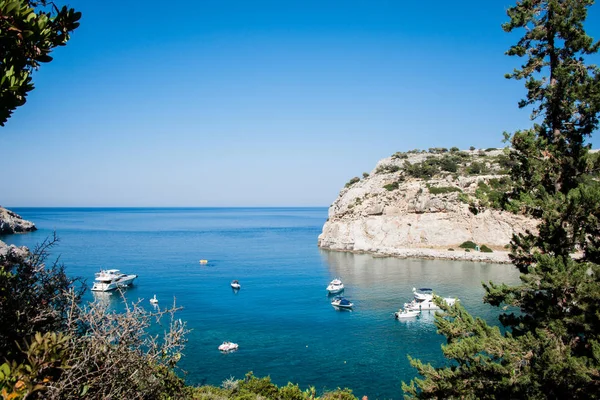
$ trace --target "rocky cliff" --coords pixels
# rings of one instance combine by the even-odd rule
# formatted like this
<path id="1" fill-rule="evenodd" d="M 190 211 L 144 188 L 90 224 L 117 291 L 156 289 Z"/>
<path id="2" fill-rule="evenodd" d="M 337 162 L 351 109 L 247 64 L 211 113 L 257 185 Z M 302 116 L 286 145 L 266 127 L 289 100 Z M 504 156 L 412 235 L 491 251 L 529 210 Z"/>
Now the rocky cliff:
<path id="1" fill-rule="evenodd" d="M 329 209 L 329 217 L 318 240 L 319 246 L 325 249 L 360 252 L 392 256 L 458 259 L 501 262 L 508 262 L 507 246 L 513 233 L 536 229 L 537 222 L 528 218 L 493 208 L 502 192 L 509 184 L 506 174 L 510 161 L 504 150 L 495 149 L 463 151 L 454 148 L 450 151 L 443 149 L 432 149 L 428 152 L 416 151 L 395 154 L 378 162 L 374 170 L 349 181 Z M 491 252 L 481 252 L 474 249 L 467 251 L 458 246 L 469 240 Z"/>
<path id="2" fill-rule="evenodd" d="M 0 235 L 34 231 L 37 229 L 33 223 L 22 219 L 19 215 L 7 209 L 0 207 Z M 13 245 L 6 245 L 4 242 L 0 241 L 0 259 L 8 259 L 12 260 L 23 259 L 29 254 L 29 250 L 25 247 L 17 247 Z"/>
<path id="3" fill-rule="evenodd" d="M 17 214 L 7 209 L 0 207 L 0 235 L 9 234 L 29 232 L 37 230 L 34 223 L 27 221 L 23 219 Z"/>

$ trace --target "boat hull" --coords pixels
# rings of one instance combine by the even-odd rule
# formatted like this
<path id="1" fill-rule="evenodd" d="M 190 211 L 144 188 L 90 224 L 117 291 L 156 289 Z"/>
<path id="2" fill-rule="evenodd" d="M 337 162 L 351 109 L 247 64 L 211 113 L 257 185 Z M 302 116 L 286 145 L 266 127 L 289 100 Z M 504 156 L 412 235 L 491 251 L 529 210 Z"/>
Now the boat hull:
<path id="1" fill-rule="evenodd" d="M 93 287 L 90 289 L 93 291 L 105 292 L 114 290 L 118 288 L 124 288 L 132 285 L 134 280 L 137 278 L 137 275 L 128 275 L 116 280 L 108 282 L 94 282 Z"/>

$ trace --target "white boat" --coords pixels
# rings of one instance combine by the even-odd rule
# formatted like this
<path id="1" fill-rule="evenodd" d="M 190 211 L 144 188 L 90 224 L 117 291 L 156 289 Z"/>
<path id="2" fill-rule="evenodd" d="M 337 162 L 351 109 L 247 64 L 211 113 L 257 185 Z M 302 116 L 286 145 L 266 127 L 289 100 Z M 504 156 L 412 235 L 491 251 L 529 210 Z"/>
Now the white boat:
<path id="1" fill-rule="evenodd" d="M 332 280 L 326 289 L 330 294 L 334 294 L 342 292 L 344 290 L 344 286 L 342 282 L 339 278 L 335 278 L 337 279 Z"/>
<path id="2" fill-rule="evenodd" d="M 355 305 L 348 300 L 340 296 L 336 296 L 331 302 L 332 306 L 340 308 L 350 309 Z"/>
<path id="3" fill-rule="evenodd" d="M 419 315 L 420 311 L 404 309 L 405 310 L 401 309 L 394 314 L 396 319 L 402 319 L 413 318 Z"/>
<path id="4" fill-rule="evenodd" d="M 217 349 L 223 352 L 228 352 L 237 350 L 239 346 L 237 343 L 235 343 L 224 341 Z"/>
<path id="5" fill-rule="evenodd" d="M 102 270 L 95 274 L 95 280 L 91 291 L 108 291 L 129 286 L 132 284 L 137 275 L 131 274 L 129 275 L 121 273 L 120 270 L 114 269 L 110 269 L 106 270 Z"/>
<path id="6" fill-rule="evenodd" d="M 416 288 L 413 288 L 414 299 L 409 303 L 405 303 L 404 306 L 405 309 L 413 311 L 428 310 L 439 310 L 440 308 L 433 300 L 433 293 L 432 289 L 428 288 L 420 288 L 418 292 Z M 452 306 L 459 299 L 453 298 L 442 298 L 448 305 Z"/>
<path id="7" fill-rule="evenodd" d="M 155 294 L 154 293 L 154 297 L 150 299 L 150 303 L 154 304 L 158 304 L 158 299 L 157 299 Z"/>
<path id="8" fill-rule="evenodd" d="M 231 283 L 231 287 L 236 290 L 241 288 L 241 286 L 238 280 L 233 280 Z"/>

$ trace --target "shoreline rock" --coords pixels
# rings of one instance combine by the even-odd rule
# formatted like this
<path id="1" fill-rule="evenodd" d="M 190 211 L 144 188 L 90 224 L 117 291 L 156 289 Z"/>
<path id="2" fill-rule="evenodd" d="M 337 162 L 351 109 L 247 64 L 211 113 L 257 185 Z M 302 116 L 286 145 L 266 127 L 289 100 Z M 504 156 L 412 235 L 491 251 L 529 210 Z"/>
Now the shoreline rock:
<path id="1" fill-rule="evenodd" d="M 29 256 L 30 252 L 26 246 L 18 247 L 14 245 L 8 245 L 0 240 L 0 258 L 16 260 L 22 260 Z"/>
<path id="2" fill-rule="evenodd" d="M 7 209 L 0 206 L 0 235 L 6 235 L 10 234 L 31 232 L 37 230 L 37 229 L 34 223 L 23 219 L 21 216 Z"/>
<path id="3" fill-rule="evenodd" d="M 356 254 L 369 254 L 373 257 L 378 258 L 390 257 L 402 259 L 429 259 L 455 261 L 482 262 L 486 262 L 500 264 L 511 264 L 509 256 L 510 253 L 506 251 L 496 251 L 489 253 L 473 251 L 467 252 L 463 249 L 458 249 L 454 251 L 442 250 L 438 249 L 420 248 L 388 249 L 379 249 L 375 251 L 349 250 L 334 249 L 322 246 L 320 247 L 324 250 L 343 252 L 348 252 Z"/>

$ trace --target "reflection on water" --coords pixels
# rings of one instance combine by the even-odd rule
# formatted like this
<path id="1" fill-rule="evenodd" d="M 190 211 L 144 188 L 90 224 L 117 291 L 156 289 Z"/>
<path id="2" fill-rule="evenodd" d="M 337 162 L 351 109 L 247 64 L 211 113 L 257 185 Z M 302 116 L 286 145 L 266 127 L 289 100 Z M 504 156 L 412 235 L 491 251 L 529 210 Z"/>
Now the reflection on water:
<path id="1" fill-rule="evenodd" d="M 475 314 L 487 307 L 482 302 L 483 293 L 482 282 L 490 282 L 514 284 L 519 282 L 519 274 L 516 268 L 511 265 L 455 261 L 385 258 L 373 257 L 367 254 L 358 254 L 321 250 L 320 254 L 329 270 L 330 276 L 341 278 L 346 288 L 345 295 L 361 303 L 363 307 L 374 309 L 381 307 L 388 307 L 387 311 L 393 313 L 413 298 L 412 287 L 431 287 L 438 296 L 458 298 L 466 308 Z M 419 320 L 433 319 L 434 311 L 428 316 L 422 315 Z"/>
<path id="2" fill-rule="evenodd" d="M 115 299 L 119 297 L 117 292 L 117 296 L 113 296 L 113 292 L 112 292 L 91 291 L 92 297 L 93 295 L 93 300 L 104 306 L 109 307 Z"/>

